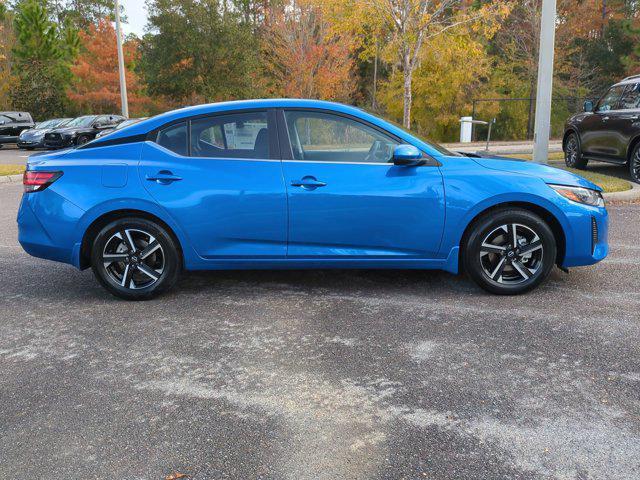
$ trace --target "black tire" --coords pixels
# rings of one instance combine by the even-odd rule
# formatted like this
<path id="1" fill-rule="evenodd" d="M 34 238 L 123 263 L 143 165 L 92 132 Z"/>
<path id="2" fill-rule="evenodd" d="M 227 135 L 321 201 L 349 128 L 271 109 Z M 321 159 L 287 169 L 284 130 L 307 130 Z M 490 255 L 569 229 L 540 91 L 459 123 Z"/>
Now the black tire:
<path id="1" fill-rule="evenodd" d="M 548 277 L 556 261 L 557 249 L 555 238 L 551 229 L 539 216 L 527 210 L 515 208 L 492 211 L 475 221 L 463 245 L 463 258 L 465 270 L 480 287 L 494 294 L 509 295 L 521 294 L 535 288 Z M 517 245 L 513 248 L 513 227 L 516 231 Z"/>
<path id="2" fill-rule="evenodd" d="M 34 147 L 25 147 L 25 149 L 29 151 L 33 151 L 34 149 Z"/>
<path id="3" fill-rule="evenodd" d="M 640 143 L 634 147 L 629 160 L 629 168 L 631 179 L 636 183 L 640 183 Z"/>
<path id="4" fill-rule="evenodd" d="M 76 141 L 76 145 L 79 146 L 83 145 L 87 143 L 91 140 L 91 138 L 85 135 L 82 135 L 78 137 Z"/>
<path id="5" fill-rule="evenodd" d="M 563 147 L 564 151 L 565 163 L 569 168 L 585 169 L 587 165 L 588 161 L 582 154 L 581 150 L 580 141 L 576 133 L 570 133 L 566 140 Z"/>
<path id="6" fill-rule="evenodd" d="M 148 300 L 165 292 L 174 286 L 178 279 L 182 268 L 182 260 L 177 241 L 164 227 L 152 221 L 142 218 L 128 217 L 113 221 L 102 228 L 95 237 L 91 246 L 91 263 L 94 274 L 100 283 L 113 295 L 128 300 Z M 135 248 L 131 249 L 129 241 L 133 241 Z"/>

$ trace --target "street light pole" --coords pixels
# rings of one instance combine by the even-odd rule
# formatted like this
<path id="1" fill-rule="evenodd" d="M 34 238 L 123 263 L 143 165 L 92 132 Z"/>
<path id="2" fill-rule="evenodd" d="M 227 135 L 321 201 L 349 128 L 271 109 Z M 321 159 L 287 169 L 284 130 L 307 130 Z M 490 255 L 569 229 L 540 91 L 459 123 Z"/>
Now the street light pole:
<path id="1" fill-rule="evenodd" d="M 122 115 L 128 119 L 128 106 L 127 91 L 124 62 L 122 41 L 122 37 L 119 6 L 119 0 L 114 0 L 115 8 L 116 33 L 117 41 L 118 65 L 119 71 L 119 75 L 121 98 Z"/>
<path id="2" fill-rule="evenodd" d="M 541 20 L 539 53 L 535 126 L 533 160 L 537 163 L 547 163 L 550 132 L 552 96 L 554 52 L 556 13 L 556 0 L 543 0 Z"/>

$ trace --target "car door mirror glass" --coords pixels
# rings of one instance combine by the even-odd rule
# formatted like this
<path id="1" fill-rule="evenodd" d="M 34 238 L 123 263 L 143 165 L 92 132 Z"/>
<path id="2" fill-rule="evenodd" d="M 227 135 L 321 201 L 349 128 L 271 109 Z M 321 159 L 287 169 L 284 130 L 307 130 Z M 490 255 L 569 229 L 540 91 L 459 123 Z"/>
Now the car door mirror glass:
<path id="1" fill-rule="evenodd" d="M 416 147 L 412 145 L 403 144 L 395 146 L 393 154 L 393 162 L 395 165 L 412 166 L 416 166 L 420 165 L 424 163 L 423 157 L 421 151 Z"/>
<path id="2" fill-rule="evenodd" d="M 595 111 L 594 110 L 594 106 L 592 101 L 590 100 L 588 100 L 584 102 L 583 107 L 584 112 L 588 112 L 587 113 Z"/>

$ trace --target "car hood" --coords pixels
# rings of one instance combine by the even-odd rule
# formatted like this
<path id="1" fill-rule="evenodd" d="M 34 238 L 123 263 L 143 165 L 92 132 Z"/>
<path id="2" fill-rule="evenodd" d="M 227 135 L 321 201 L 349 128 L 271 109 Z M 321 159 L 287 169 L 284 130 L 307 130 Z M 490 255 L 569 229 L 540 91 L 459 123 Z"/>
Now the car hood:
<path id="1" fill-rule="evenodd" d="M 547 165 L 535 163 L 520 159 L 515 159 L 503 157 L 489 157 L 487 158 L 473 158 L 478 164 L 486 168 L 501 171 L 532 176 L 540 178 L 546 183 L 562 185 L 583 187 L 595 190 L 602 191 L 600 187 L 588 180 L 580 176 L 567 171 Z"/>
<path id="2" fill-rule="evenodd" d="M 20 134 L 29 135 L 43 135 L 53 130 L 53 129 L 49 128 L 39 129 L 32 128 L 32 129 L 23 130 Z"/>
<path id="3" fill-rule="evenodd" d="M 51 133 L 69 134 L 80 133 L 84 133 L 89 132 L 94 130 L 90 127 L 66 127 L 68 128 L 62 127 L 64 128 L 56 128 L 49 131 Z"/>

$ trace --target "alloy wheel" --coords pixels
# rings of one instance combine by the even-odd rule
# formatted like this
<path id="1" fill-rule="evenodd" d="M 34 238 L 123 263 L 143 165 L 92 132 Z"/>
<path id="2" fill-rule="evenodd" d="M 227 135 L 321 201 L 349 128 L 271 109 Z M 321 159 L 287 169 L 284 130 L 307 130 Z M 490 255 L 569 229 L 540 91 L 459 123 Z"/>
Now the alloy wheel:
<path id="1" fill-rule="evenodd" d="M 105 245 L 102 255 L 103 266 L 111 280 L 122 287 L 130 289 L 140 289 L 150 287 L 159 280 L 165 268 L 166 257 L 161 245 L 154 236 L 147 232 L 139 229 L 122 229 L 111 236 Z"/>
<path id="2" fill-rule="evenodd" d="M 631 160 L 630 171 L 633 180 L 640 183 L 640 148 L 637 148 L 635 151 L 633 156 Z"/>
<path id="3" fill-rule="evenodd" d="M 542 267 L 544 250 L 541 238 L 533 229 L 521 224 L 511 223 L 502 225 L 490 232 L 484 239 L 480 248 L 480 261 L 484 274 L 492 280 L 500 284 L 513 285 L 526 282 L 538 273 Z"/>
<path id="4" fill-rule="evenodd" d="M 578 156 L 578 146 L 576 138 L 572 135 L 568 140 L 565 149 L 565 161 L 567 165 L 571 167 L 576 165 Z"/>

